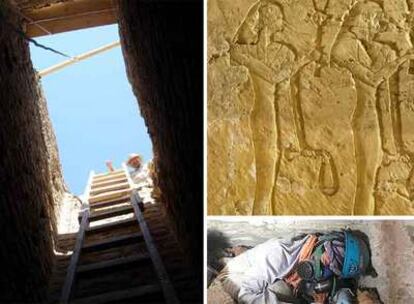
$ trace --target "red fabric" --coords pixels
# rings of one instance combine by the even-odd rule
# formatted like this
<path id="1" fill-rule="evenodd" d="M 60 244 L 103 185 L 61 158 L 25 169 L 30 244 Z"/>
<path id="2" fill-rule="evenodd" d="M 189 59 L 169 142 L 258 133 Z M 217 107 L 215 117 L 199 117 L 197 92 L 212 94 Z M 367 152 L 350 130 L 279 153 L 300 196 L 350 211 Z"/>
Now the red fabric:
<path id="1" fill-rule="evenodd" d="M 308 260 L 311 258 L 313 251 L 318 240 L 318 237 L 312 234 L 305 243 L 300 252 L 298 262 L 299 263 L 303 261 Z M 287 276 L 284 280 L 287 283 L 292 286 L 296 294 L 298 286 L 302 279 L 299 276 L 296 271 Z M 315 293 L 313 296 L 315 304 L 324 304 L 328 298 L 328 293 L 324 293 L 318 294 Z M 327 257 L 324 254 L 321 258 L 326 260 Z M 321 262 L 325 265 L 324 261 Z"/>
<path id="2" fill-rule="evenodd" d="M 308 239 L 303 246 L 299 255 L 298 263 L 310 259 L 311 256 L 315 246 L 318 240 L 318 237 L 314 235 L 311 235 Z M 299 276 L 296 271 L 289 275 L 284 279 L 286 283 L 287 283 L 292 286 L 295 292 L 301 280 Z"/>

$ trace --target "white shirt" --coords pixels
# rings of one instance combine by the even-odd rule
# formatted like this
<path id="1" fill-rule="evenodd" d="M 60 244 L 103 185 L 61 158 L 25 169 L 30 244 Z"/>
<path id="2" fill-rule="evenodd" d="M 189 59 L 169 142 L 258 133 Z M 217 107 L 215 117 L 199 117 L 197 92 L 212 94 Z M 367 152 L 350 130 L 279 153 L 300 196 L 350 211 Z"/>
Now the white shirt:
<path id="1" fill-rule="evenodd" d="M 278 300 L 276 294 L 272 292 L 269 288 L 275 282 L 284 278 L 293 268 L 298 261 L 299 255 L 302 248 L 309 236 L 307 236 L 302 239 L 293 241 L 289 240 L 272 239 L 255 247 L 232 259 L 227 265 L 229 273 L 228 278 L 240 287 L 237 298 L 239 303 L 254 304 L 278 304 L 285 303 Z"/>

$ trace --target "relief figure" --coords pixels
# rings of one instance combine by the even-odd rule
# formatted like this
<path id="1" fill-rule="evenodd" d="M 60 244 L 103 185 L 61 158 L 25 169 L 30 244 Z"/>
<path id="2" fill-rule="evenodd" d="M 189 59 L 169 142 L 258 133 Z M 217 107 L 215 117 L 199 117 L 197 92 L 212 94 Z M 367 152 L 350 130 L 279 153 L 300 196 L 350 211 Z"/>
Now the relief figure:
<path id="1" fill-rule="evenodd" d="M 278 173 L 278 166 L 282 158 L 286 158 L 288 161 L 298 157 L 307 158 L 317 158 L 321 164 L 319 181 L 321 192 L 326 195 L 332 195 L 337 191 L 336 174 L 332 158 L 329 153 L 321 149 L 312 149 L 307 145 L 300 112 L 300 101 L 297 84 L 293 84 L 299 79 L 301 68 L 314 61 L 319 57 L 318 52 L 311 49 L 297 49 L 290 40 L 283 39 L 286 35 L 284 15 L 284 9 L 278 2 L 261 0 L 250 8 L 245 19 L 237 31 L 230 52 L 232 61 L 237 65 L 243 65 L 249 69 L 255 90 L 255 103 L 252 115 L 252 125 L 256 154 L 256 161 L 257 183 L 253 214 L 274 214 L 276 210 L 272 210 L 272 193 L 279 190 L 275 189 Z M 331 177 L 327 184 L 326 175 Z"/>
<path id="2" fill-rule="evenodd" d="M 253 214 L 271 214 L 271 196 L 278 153 L 278 131 L 276 126 L 275 91 L 279 88 L 286 92 L 289 87 L 289 78 L 294 68 L 295 60 L 295 53 L 285 45 L 272 41 L 274 33 L 281 31 L 283 26 L 283 16 L 280 6 L 270 1 L 258 1 L 249 11 L 245 20 L 237 31 L 231 50 L 231 57 L 235 64 L 246 66 L 250 72 L 255 92 L 254 109 L 252 115 L 252 127 L 256 156 L 256 176 L 257 182 Z M 290 112 L 288 121 L 291 125 L 290 132 L 294 132 L 292 107 L 286 106 Z M 289 134 L 290 144 L 294 147 L 298 145 L 295 134 Z M 290 100 L 282 99 L 286 102 Z"/>
<path id="3" fill-rule="evenodd" d="M 377 2 L 371 1 L 358 3 L 351 9 L 333 48 L 331 58 L 333 62 L 349 70 L 353 75 L 357 92 L 357 104 L 352 121 L 354 136 L 355 155 L 357 163 L 357 186 L 354 203 L 354 214 L 361 215 L 375 214 L 374 190 L 376 174 L 383 158 L 384 150 L 386 154 L 393 155 L 397 154 L 392 126 L 389 95 L 389 79 L 403 62 L 410 58 L 409 54 L 399 55 L 396 49 L 380 38 L 386 36 L 389 22 L 386 17 L 382 8 Z"/>

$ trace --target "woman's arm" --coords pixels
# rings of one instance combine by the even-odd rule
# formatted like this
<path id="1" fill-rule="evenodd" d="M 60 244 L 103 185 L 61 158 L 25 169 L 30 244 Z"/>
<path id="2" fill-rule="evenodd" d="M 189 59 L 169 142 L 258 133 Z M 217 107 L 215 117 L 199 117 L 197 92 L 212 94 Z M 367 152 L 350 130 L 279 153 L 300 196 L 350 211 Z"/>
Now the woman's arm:
<path id="1" fill-rule="evenodd" d="M 272 79 L 275 72 L 269 67 L 259 60 L 253 57 L 245 55 L 237 46 L 232 48 L 231 47 L 230 53 L 232 61 L 233 60 L 239 64 L 246 66 L 249 70 L 249 71 L 258 76 L 262 78 L 270 83 L 274 83 Z"/>

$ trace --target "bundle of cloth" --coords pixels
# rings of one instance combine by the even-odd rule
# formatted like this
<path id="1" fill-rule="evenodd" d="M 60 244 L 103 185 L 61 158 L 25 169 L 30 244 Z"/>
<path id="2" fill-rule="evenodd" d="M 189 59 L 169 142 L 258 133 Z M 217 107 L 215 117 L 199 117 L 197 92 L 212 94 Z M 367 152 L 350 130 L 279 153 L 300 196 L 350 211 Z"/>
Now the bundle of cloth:
<path id="1" fill-rule="evenodd" d="M 288 240 L 273 239 L 256 246 L 229 260 L 218 277 L 227 291 L 237 303 L 256 304 L 285 303 L 346 304 L 355 303 L 358 281 L 361 276 L 375 274 L 371 261 L 368 240 L 363 234 L 355 231 L 345 230 L 321 234 L 317 233 L 304 235 Z"/>

